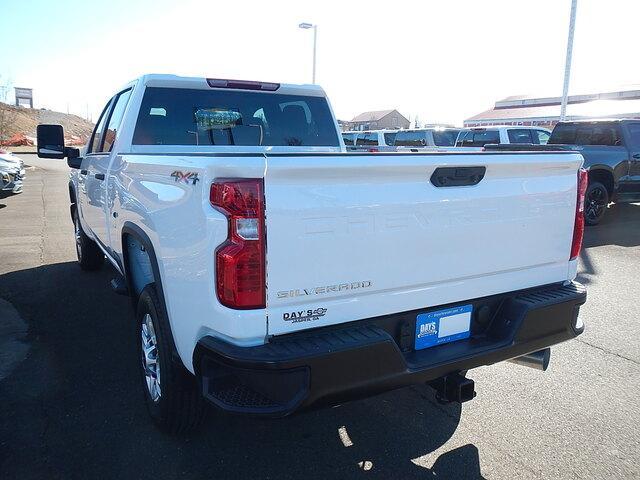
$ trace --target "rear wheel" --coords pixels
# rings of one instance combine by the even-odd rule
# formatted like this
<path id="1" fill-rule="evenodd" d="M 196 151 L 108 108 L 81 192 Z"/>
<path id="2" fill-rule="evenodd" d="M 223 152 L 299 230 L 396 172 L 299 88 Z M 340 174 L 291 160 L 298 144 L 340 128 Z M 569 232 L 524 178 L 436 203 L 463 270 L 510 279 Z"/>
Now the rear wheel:
<path id="1" fill-rule="evenodd" d="M 82 270 L 90 271 L 99 269 L 102 265 L 104 261 L 104 254 L 95 242 L 86 235 L 83 230 L 79 220 L 77 206 L 73 211 L 73 216 L 75 243 L 78 262 Z"/>
<path id="2" fill-rule="evenodd" d="M 584 207 L 585 223 L 590 226 L 597 225 L 603 218 L 609 203 L 609 195 L 607 189 L 602 183 L 595 181 L 589 183 L 585 195 L 585 203 Z"/>
<path id="3" fill-rule="evenodd" d="M 173 342 L 169 322 L 157 295 L 154 285 L 150 284 L 145 287 L 139 297 L 137 310 L 139 355 L 143 388 L 146 405 L 153 420 L 162 430 L 174 434 L 185 433 L 198 427 L 204 417 L 205 405 L 195 377 L 175 358 Z"/>

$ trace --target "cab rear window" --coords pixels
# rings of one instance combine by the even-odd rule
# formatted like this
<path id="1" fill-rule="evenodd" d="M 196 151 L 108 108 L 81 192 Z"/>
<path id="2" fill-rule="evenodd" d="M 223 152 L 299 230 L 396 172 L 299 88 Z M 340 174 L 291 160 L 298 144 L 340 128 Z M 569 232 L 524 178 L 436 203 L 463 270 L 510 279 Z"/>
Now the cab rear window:
<path id="1" fill-rule="evenodd" d="M 326 98 L 272 93 L 223 90 L 206 90 L 148 87 L 145 92 L 133 137 L 133 145 L 225 145 L 260 146 L 340 146 L 338 135 Z"/>

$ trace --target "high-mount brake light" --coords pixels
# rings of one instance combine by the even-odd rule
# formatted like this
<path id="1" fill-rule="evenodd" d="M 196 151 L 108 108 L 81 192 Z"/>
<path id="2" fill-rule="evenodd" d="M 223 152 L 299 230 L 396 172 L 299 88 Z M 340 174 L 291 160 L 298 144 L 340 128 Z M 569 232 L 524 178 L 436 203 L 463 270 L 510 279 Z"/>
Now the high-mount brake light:
<path id="1" fill-rule="evenodd" d="M 582 247 L 585 224 L 584 213 L 585 195 L 588 183 L 588 171 L 582 167 L 578 172 L 577 197 L 575 219 L 572 244 L 570 256 L 570 260 L 577 258 Z"/>
<path id="2" fill-rule="evenodd" d="M 207 82 L 210 87 L 215 88 L 241 89 L 248 90 L 271 91 L 279 90 L 280 84 L 278 83 L 238 80 L 224 79 L 217 79 L 207 78 Z"/>
<path id="3" fill-rule="evenodd" d="M 264 184 L 262 179 L 220 179 L 211 185 L 210 194 L 210 204 L 228 217 L 228 238 L 216 251 L 215 257 L 216 269 L 216 290 L 219 301 L 227 307 L 237 309 L 254 309 L 265 308 L 266 303 L 265 256 Z"/>

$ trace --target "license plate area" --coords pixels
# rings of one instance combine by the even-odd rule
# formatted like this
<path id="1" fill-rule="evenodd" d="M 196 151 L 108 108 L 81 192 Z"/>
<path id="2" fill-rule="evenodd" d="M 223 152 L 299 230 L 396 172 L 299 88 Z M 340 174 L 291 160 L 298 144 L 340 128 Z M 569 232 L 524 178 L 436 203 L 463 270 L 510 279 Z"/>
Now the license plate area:
<path id="1" fill-rule="evenodd" d="M 468 305 L 456 306 L 430 312 L 418 314 L 416 318 L 415 338 L 415 342 L 414 346 L 415 350 L 419 350 L 468 338 L 470 335 L 470 328 L 473 309 L 473 305 L 469 304 Z"/>

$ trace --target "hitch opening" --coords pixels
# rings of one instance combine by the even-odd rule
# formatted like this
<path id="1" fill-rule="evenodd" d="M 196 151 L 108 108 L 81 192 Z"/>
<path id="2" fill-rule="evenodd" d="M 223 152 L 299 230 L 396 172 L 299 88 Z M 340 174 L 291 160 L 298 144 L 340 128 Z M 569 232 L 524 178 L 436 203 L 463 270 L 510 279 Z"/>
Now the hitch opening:
<path id="1" fill-rule="evenodd" d="M 459 373 L 454 373 L 435 380 L 428 384 L 436 390 L 436 396 L 437 400 L 443 403 L 457 402 L 462 403 L 473 399 L 476 395 L 474 381 L 465 377 Z"/>

